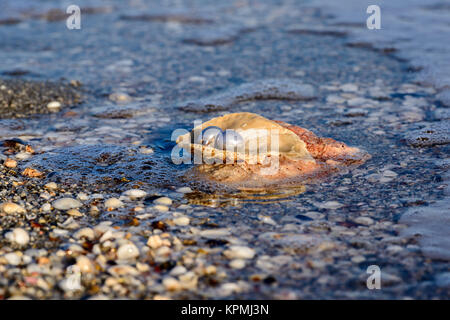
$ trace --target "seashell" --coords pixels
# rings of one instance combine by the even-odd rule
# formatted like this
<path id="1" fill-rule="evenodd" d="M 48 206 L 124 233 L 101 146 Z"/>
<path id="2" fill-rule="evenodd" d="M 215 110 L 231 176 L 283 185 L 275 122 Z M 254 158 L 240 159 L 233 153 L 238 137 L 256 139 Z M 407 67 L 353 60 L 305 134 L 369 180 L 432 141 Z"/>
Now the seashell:
<path id="1" fill-rule="evenodd" d="M 217 149 L 221 150 L 225 150 L 233 152 L 237 151 L 239 147 L 244 146 L 244 139 L 237 131 L 229 129 L 222 134 L 216 136 L 214 147 Z"/>
<path id="2" fill-rule="evenodd" d="M 280 121 L 269 120 L 257 114 L 245 112 L 229 114 L 209 120 L 194 128 L 193 132 L 207 129 L 211 127 L 218 128 L 223 132 L 222 136 L 216 135 L 214 144 L 200 144 L 191 142 L 192 132 L 178 137 L 177 142 L 179 146 L 194 154 L 194 163 L 199 165 L 190 170 L 194 177 L 235 185 L 240 188 L 251 188 L 265 186 L 272 184 L 279 186 L 283 182 L 290 186 L 294 183 L 302 184 L 314 178 L 319 178 L 338 172 L 340 168 L 359 165 L 371 157 L 368 153 L 358 148 L 348 146 L 341 142 L 328 138 L 320 138 L 309 130 Z M 197 157 L 201 160 L 198 164 Z M 225 147 L 229 144 L 230 148 Z"/>

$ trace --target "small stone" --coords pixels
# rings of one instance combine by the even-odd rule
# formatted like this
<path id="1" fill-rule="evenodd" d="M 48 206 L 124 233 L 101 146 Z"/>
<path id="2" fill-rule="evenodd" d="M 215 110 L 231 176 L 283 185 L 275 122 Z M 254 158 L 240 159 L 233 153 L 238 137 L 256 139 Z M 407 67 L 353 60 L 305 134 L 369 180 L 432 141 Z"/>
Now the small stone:
<path id="1" fill-rule="evenodd" d="M 35 169 L 31 168 L 26 168 L 22 173 L 22 175 L 27 177 L 34 178 L 39 178 L 43 177 L 43 173 Z"/>
<path id="2" fill-rule="evenodd" d="M 22 214 L 26 212 L 24 208 L 19 205 L 9 202 L 7 202 L 0 205 L 0 212 L 2 212 L 8 214 Z"/>
<path id="3" fill-rule="evenodd" d="M 224 251 L 224 254 L 227 258 L 232 259 L 252 259 L 255 255 L 255 251 L 252 249 L 248 247 L 242 246 L 231 246 L 228 250 Z"/>
<path id="4" fill-rule="evenodd" d="M 5 235 L 5 238 L 12 242 L 22 246 L 24 246 L 29 243 L 30 238 L 27 231 L 21 228 L 15 228 L 10 232 Z"/>
<path id="5" fill-rule="evenodd" d="M 355 263 L 360 263 L 366 260 L 366 258 L 365 257 L 361 255 L 357 255 L 357 256 L 352 257 L 351 261 Z"/>
<path id="6" fill-rule="evenodd" d="M 42 205 L 41 210 L 42 212 L 46 213 L 51 211 L 51 205 L 48 203 L 46 203 Z"/>
<path id="7" fill-rule="evenodd" d="M 89 228 L 83 228 L 79 230 L 73 235 L 77 239 L 85 238 L 89 240 L 93 240 L 95 238 L 95 234 L 93 229 Z"/>
<path id="8" fill-rule="evenodd" d="M 71 209 L 67 211 L 67 214 L 71 216 L 78 217 L 84 216 L 83 215 L 79 210 L 75 209 Z"/>
<path id="9" fill-rule="evenodd" d="M 47 183 L 44 187 L 47 189 L 52 190 L 56 190 L 58 187 L 56 183 L 54 182 L 51 182 Z"/>
<path id="10" fill-rule="evenodd" d="M 174 224 L 180 226 L 185 226 L 189 225 L 190 221 L 191 220 L 187 217 L 184 216 L 180 217 L 179 217 L 173 220 Z"/>
<path id="11" fill-rule="evenodd" d="M 243 269 L 246 265 L 246 264 L 245 260 L 241 259 L 234 259 L 236 260 L 232 260 L 229 265 L 230 265 L 231 268 L 236 269 Z"/>
<path id="12" fill-rule="evenodd" d="M 89 196 L 85 193 L 79 193 L 77 196 L 77 198 L 81 201 L 85 201 L 89 200 Z"/>
<path id="13" fill-rule="evenodd" d="M 93 264 L 90 259 L 85 256 L 78 256 L 77 259 L 76 265 L 80 270 L 83 273 L 93 273 L 95 270 L 95 268 Z"/>
<path id="14" fill-rule="evenodd" d="M 182 188 L 178 188 L 176 191 L 176 192 L 181 193 L 191 193 L 192 191 L 192 189 L 188 187 L 180 187 Z"/>
<path id="15" fill-rule="evenodd" d="M 21 260 L 21 258 L 17 253 L 13 252 L 11 253 L 5 254 L 4 257 L 8 264 L 13 265 L 15 266 L 20 264 Z"/>
<path id="16" fill-rule="evenodd" d="M 374 222 L 374 220 L 369 217 L 359 217 L 355 219 L 354 220 L 355 223 L 368 226 L 368 225 L 372 225 Z"/>
<path id="17" fill-rule="evenodd" d="M 47 104 L 47 108 L 51 111 L 54 112 L 58 111 L 61 107 L 61 103 L 58 101 L 52 101 Z"/>
<path id="18" fill-rule="evenodd" d="M 105 201 L 105 207 L 110 209 L 114 209 L 122 207 L 124 205 L 122 201 L 116 198 L 111 198 Z"/>
<path id="19" fill-rule="evenodd" d="M 391 245 L 386 248 L 386 252 L 387 251 L 391 253 L 397 253 L 403 251 L 403 247 L 402 247 L 398 245 Z"/>
<path id="20" fill-rule="evenodd" d="M 170 210 L 169 209 L 167 206 L 161 205 L 155 205 L 153 208 L 158 211 L 162 212 L 166 212 Z"/>
<path id="21" fill-rule="evenodd" d="M 13 160 L 14 159 L 7 158 L 4 162 L 4 166 L 8 168 L 16 168 L 17 166 L 17 161 Z"/>
<path id="22" fill-rule="evenodd" d="M 326 202 L 317 204 L 316 203 L 317 207 L 325 209 L 329 209 L 334 210 L 343 207 L 343 204 L 340 203 L 336 201 L 328 201 Z"/>
<path id="23" fill-rule="evenodd" d="M 148 193 L 144 191 L 139 189 L 131 189 L 124 192 L 124 195 L 133 200 L 139 199 L 145 197 L 147 194 Z"/>
<path id="24" fill-rule="evenodd" d="M 388 177 L 395 177 L 399 175 L 395 172 L 390 170 L 386 170 L 383 172 L 383 176 Z"/>
<path id="25" fill-rule="evenodd" d="M 159 235 L 154 235 L 148 238 L 147 244 L 150 248 L 157 249 L 163 246 L 170 246 L 170 241 L 166 239 L 162 239 Z"/>
<path id="26" fill-rule="evenodd" d="M 108 272 L 112 275 L 116 277 L 127 275 L 135 276 L 139 274 L 138 270 L 135 268 L 129 265 L 115 265 L 117 266 L 110 267 L 108 270 Z"/>
<path id="27" fill-rule="evenodd" d="M 180 266 L 177 266 L 170 271 L 170 275 L 173 276 L 178 276 L 186 273 L 187 271 L 187 270 L 184 266 L 178 265 Z"/>
<path id="28" fill-rule="evenodd" d="M 167 277 L 163 279 L 163 284 L 167 291 L 178 291 L 182 289 L 182 287 L 179 281 L 174 278 L 170 277 Z"/>
<path id="29" fill-rule="evenodd" d="M 172 200 L 170 198 L 166 197 L 161 197 L 157 199 L 152 202 L 156 204 L 170 206 L 172 204 Z"/>
<path id="30" fill-rule="evenodd" d="M 109 99 L 112 101 L 117 102 L 127 102 L 131 100 L 131 98 L 128 94 L 120 92 L 116 92 L 109 95 Z"/>
<path id="31" fill-rule="evenodd" d="M 138 257 L 139 255 L 139 249 L 132 243 L 127 243 L 129 244 L 124 244 L 120 246 L 117 252 L 117 256 L 119 260 L 130 260 Z"/>
<path id="32" fill-rule="evenodd" d="M 53 202 L 53 207 L 58 210 L 63 210 L 65 211 L 70 209 L 74 209 L 78 208 L 82 206 L 82 203 L 79 201 L 72 198 L 62 198 Z"/>

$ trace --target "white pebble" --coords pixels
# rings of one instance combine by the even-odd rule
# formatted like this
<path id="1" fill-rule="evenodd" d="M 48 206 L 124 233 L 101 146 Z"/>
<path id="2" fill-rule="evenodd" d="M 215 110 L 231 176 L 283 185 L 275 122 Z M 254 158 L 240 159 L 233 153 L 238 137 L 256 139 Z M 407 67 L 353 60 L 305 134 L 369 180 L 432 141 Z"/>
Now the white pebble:
<path id="1" fill-rule="evenodd" d="M 50 203 L 44 203 L 41 208 L 41 211 L 44 212 L 50 212 L 52 209 L 52 205 L 51 207 Z"/>
<path id="2" fill-rule="evenodd" d="M 89 228 L 83 228 L 79 230 L 73 235 L 77 239 L 85 238 L 89 240 L 93 240 L 95 238 L 95 234 L 93 229 Z"/>
<path id="3" fill-rule="evenodd" d="M 13 265 L 19 265 L 21 261 L 21 257 L 16 253 L 12 252 L 12 253 L 5 254 L 4 257 L 6 260 L 8 264 Z"/>
<path id="4" fill-rule="evenodd" d="M 18 205 L 14 203 L 8 202 L 0 205 L 0 212 L 3 212 L 7 214 L 19 214 L 24 213 L 26 212 L 24 208 L 19 205 Z"/>
<path id="5" fill-rule="evenodd" d="M 123 194 L 132 200 L 134 200 L 145 197 L 148 194 L 144 191 L 139 189 L 130 189 L 132 190 L 128 190 Z"/>
<path id="6" fill-rule="evenodd" d="M 161 212 L 165 212 L 169 211 L 169 208 L 167 206 L 161 205 L 157 205 L 153 207 L 156 211 L 157 210 Z"/>
<path id="7" fill-rule="evenodd" d="M 191 193 L 192 191 L 192 189 L 188 187 L 180 187 L 182 188 L 178 188 L 176 191 L 176 192 L 181 193 Z"/>
<path id="8" fill-rule="evenodd" d="M 236 269 L 240 269 L 244 268 L 246 264 L 245 260 L 241 259 L 234 259 L 236 260 L 232 260 L 229 265 L 230 265 L 231 268 Z"/>
<path id="9" fill-rule="evenodd" d="M 139 256 L 139 249 L 132 243 L 127 243 L 129 244 L 124 244 L 120 246 L 117 252 L 117 256 L 119 260 L 128 260 L 133 259 Z"/>
<path id="10" fill-rule="evenodd" d="M 156 204 L 170 206 L 172 204 L 172 200 L 170 198 L 166 197 L 161 197 L 157 199 L 152 202 Z"/>
<path id="11" fill-rule="evenodd" d="M 316 205 L 320 208 L 335 210 L 333 209 L 336 209 L 340 208 L 344 205 L 336 201 L 328 201 L 324 203 L 320 203 Z"/>
<path id="12" fill-rule="evenodd" d="M 56 190 L 58 187 L 56 183 L 54 182 L 50 182 L 46 184 L 45 187 L 46 188 L 50 190 Z"/>
<path id="13" fill-rule="evenodd" d="M 57 101 L 53 101 L 47 104 L 47 108 L 51 111 L 58 111 L 61 107 L 61 103 Z"/>
<path id="14" fill-rule="evenodd" d="M 174 223 L 179 226 L 185 226 L 189 225 L 190 221 L 191 220 L 187 217 L 184 216 L 180 217 L 179 217 L 173 220 Z"/>
<path id="15" fill-rule="evenodd" d="M 372 225 L 374 222 L 374 220 L 369 217 L 359 217 L 354 220 L 354 221 L 359 224 L 369 226 L 367 225 Z"/>
<path id="16" fill-rule="evenodd" d="M 255 251 L 252 249 L 248 247 L 242 246 L 231 246 L 228 250 L 224 251 L 224 254 L 227 258 L 232 259 L 252 259 L 255 255 Z"/>
<path id="17" fill-rule="evenodd" d="M 30 239 L 30 238 L 27 231 L 21 228 L 16 228 L 9 232 L 4 236 L 8 239 L 8 240 L 22 246 L 27 245 Z"/>
<path id="18" fill-rule="evenodd" d="M 62 198 L 53 202 L 53 207 L 58 210 L 66 210 L 80 208 L 82 205 L 83 204 L 79 201 L 72 198 Z"/>
<path id="19" fill-rule="evenodd" d="M 85 193 L 79 193 L 77 197 L 78 199 L 82 201 L 86 201 L 89 200 L 89 196 Z"/>
<path id="20" fill-rule="evenodd" d="M 105 207 L 108 208 L 114 209 L 119 208 L 123 206 L 123 202 L 120 200 L 116 198 L 111 198 L 105 201 Z"/>

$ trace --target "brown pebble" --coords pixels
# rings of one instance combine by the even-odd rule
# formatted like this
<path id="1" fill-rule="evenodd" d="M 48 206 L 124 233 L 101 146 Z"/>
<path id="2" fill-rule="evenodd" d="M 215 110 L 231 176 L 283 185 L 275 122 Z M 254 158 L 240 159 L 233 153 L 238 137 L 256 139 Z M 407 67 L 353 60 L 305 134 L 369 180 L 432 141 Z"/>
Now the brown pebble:
<path id="1" fill-rule="evenodd" d="M 4 162 L 4 166 L 8 168 L 16 168 L 17 166 L 17 161 L 13 160 L 14 159 L 7 158 Z"/>
<path id="2" fill-rule="evenodd" d="M 43 173 L 35 169 L 30 168 L 26 168 L 22 173 L 23 176 L 25 176 L 33 178 L 39 178 L 43 177 Z"/>

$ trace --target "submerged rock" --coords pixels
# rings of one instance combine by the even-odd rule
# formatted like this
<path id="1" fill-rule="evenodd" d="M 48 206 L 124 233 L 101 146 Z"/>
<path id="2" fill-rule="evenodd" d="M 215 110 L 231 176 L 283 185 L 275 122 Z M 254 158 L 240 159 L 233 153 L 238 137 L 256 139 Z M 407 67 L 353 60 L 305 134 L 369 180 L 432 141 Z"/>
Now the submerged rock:
<path id="1" fill-rule="evenodd" d="M 407 143 L 417 147 L 424 147 L 437 145 L 441 145 L 450 143 L 450 121 L 441 121 L 439 122 L 431 123 L 422 129 L 416 130 L 409 132 L 405 135 L 405 139 Z"/>
<path id="2" fill-rule="evenodd" d="M 198 100 L 184 103 L 178 106 L 179 109 L 190 112 L 208 112 L 226 110 L 239 103 L 254 100 L 269 100 L 273 99 L 280 100 L 311 100 L 316 98 L 315 88 L 311 84 L 306 84 L 301 81 L 293 79 L 266 79 L 243 84 L 239 86 L 218 94 Z"/>

